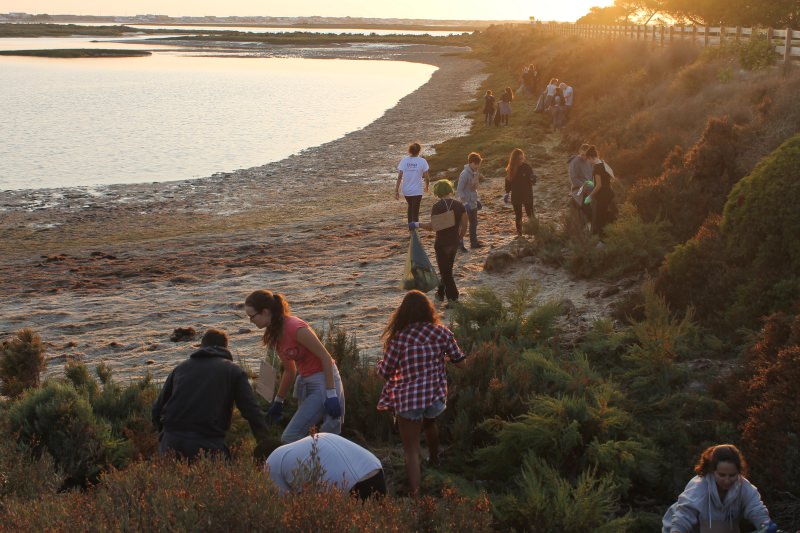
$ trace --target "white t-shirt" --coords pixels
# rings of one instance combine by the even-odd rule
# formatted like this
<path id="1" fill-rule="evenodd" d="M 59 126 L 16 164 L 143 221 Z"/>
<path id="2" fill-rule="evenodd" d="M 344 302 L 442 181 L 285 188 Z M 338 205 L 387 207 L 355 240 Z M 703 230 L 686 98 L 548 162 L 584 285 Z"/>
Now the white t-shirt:
<path id="1" fill-rule="evenodd" d="M 376 474 L 382 467 L 379 459 L 366 449 L 340 436 L 330 433 L 317 433 L 315 437 L 309 436 L 295 442 L 281 446 L 272 452 L 266 461 L 270 477 L 282 493 L 291 491 L 291 483 L 300 463 L 312 467 L 311 459 L 312 446 L 316 438 L 317 444 L 316 457 L 325 472 L 322 476 L 322 480 L 336 485 L 345 491 L 349 491 L 355 484 Z"/>
<path id="2" fill-rule="evenodd" d="M 565 105 L 570 106 L 574 105 L 573 104 L 574 91 L 571 86 L 567 86 L 563 91 L 563 93 L 565 101 Z"/>
<path id="3" fill-rule="evenodd" d="M 427 162 L 424 158 L 417 156 L 405 156 L 396 168 L 403 173 L 402 178 L 402 192 L 404 196 L 419 196 L 423 195 L 423 174 L 429 170 L 429 166 Z"/>

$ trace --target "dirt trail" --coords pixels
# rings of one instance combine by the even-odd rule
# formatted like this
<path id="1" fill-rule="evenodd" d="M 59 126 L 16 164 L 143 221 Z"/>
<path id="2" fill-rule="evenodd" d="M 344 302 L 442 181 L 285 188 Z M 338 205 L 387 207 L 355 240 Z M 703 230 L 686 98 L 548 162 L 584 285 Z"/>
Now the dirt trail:
<path id="1" fill-rule="evenodd" d="M 11 252 L 0 259 L 0 335 L 7 335 L 24 326 L 40 331 L 48 347 L 50 372 L 58 372 L 67 358 L 80 358 L 93 365 L 104 359 L 119 377 L 132 378 L 149 371 L 159 379 L 190 352 L 190 344 L 168 339 L 176 327 L 222 327 L 230 333 L 233 352 L 253 368 L 263 353 L 258 332 L 248 322 L 240 304 L 253 289 L 266 288 L 284 293 L 296 314 L 319 329 L 332 320 L 356 334 L 365 356 L 377 356 L 382 328 L 403 295 L 399 288 L 408 240 L 404 201 L 393 200 L 394 169 L 410 139 L 429 146 L 468 131 L 470 121 L 454 108 L 473 97 L 481 81 L 480 64 L 434 47 L 408 47 L 385 58 L 429 62 L 440 67 L 428 84 L 406 97 L 377 121 L 338 140 L 269 165 L 190 181 L 84 189 L 12 191 L 0 203 L 0 236 Z M 541 287 L 541 299 L 567 298 L 575 308 L 566 318 L 574 331 L 584 331 L 594 319 L 606 313 L 607 300 L 587 297 L 597 282 L 573 280 L 564 272 L 529 258 L 496 275 L 482 269 L 488 253 L 511 245 L 514 236 L 513 211 L 502 205 L 503 177 L 489 175 L 480 192 L 485 208 L 480 215 L 479 235 L 488 247 L 457 256 L 456 281 L 465 293 L 482 284 L 506 292 L 520 275 L 529 277 Z M 535 190 L 535 209 L 541 220 L 559 220 L 566 200 L 565 154 L 559 152 L 557 135 L 549 134 L 535 146 L 522 146 L 540 178 Z M 424 197 L 421 213 L 430 212 L 431 197 Z M 422 238 L 432 257 L 432 234 Z"/>

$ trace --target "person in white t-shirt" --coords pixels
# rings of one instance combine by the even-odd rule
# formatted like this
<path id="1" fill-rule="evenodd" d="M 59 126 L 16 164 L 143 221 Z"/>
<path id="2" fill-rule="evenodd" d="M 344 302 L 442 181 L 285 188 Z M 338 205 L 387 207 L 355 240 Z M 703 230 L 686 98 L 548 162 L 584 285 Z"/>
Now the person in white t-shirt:
<path id="1" fill-rule="evenodd" d="M 319 433 L 276 448 L 268 457 L 266 461 L 270 477 L 282 493 L 297 492 L 303 489 L 303 480 L 296 479 L 298 474 L 304 471 L 319 471 L 318 479 L 356 495 L 363 500 L 375 496 L 382 496 L 386 494 L 386 484 L 381 462 L 376 456 L 364 448 L 338 435 L 330 433 Z"/>
<path id="2" fill-rule="evenodd" d="M 409 155 L 403 158 L 397 167 L 398 173 L 396 184 L 395 196 L 398 200 L 400 196 L 400 187 L 402 182 L 402 192 L 408 204 L 407 213 L 407 222 L 418 222 L 420 205 L 423 193 L 428 191 L 429 183 L 429 166 L 426 160 L 419 156 L 421 149 L 420 143 L 412 143 L 408 148 Z"/>

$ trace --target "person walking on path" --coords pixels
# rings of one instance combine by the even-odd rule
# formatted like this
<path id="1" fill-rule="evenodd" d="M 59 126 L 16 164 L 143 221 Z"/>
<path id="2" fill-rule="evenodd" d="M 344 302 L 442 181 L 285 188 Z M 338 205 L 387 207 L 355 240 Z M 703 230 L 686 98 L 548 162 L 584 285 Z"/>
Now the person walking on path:
<path id="1" fill-rule="evenodd" d="M 263 344 L 276 351 L 283 368 L 276 396 L 270 406 L 267 417 L 271 422 L 278 422 L 282 417 L 284 400 L 294 380 L 294 396 L 298 402 L 297 410 L 280 437 L 285 444 L 306 437 L 312 427 L 319 426 L 320 431 L 340 434 L 345 411 L 345 399 L 341 379 L 334 360 L 306 322 L 290 314 L 289 305 L 281 294 L 265 290 L 256 290 L 245 299 L 244 309 L 250 321 L 259 329 L 264 329 Z"/>
<path id="2" fill-rule="evenodd" d="M 468 155 L 468 162 L 465 166 L 459 177 L 457 188 L 456 197 L 464 206 L 468 215 L 469 225 L 469 232 L 471 248 L 480 248 L 484 244 L 477 239 L 478 211 L 481 207 L 477 192 L 480 176 L 479 170 L 481 165 L 482 159 L 478 152 L 473 152 Z M 462 240 L 459 247 L 459 251 L 467 252 Z"/>
<path id="3" fill-rule="evenodd" d="M 202 337 L 200 347 L 170 373 L 152 408 L 152 419 L 159 431 L 159 451 L 162 456 L 173 452 L 178 457 L 193 461 L 203 451 L 222 454 L 227 457 L 231 455 L 225 443 L 225 436 L 231 424 L 232 411 L 234 403 L 250 425 L 251 431 L 258 440 L 264 438 L 267 428 L 263 414 L 256 400 L 246 372 L 233 361 L 228 346 L 228 336 L 223 330 L 209 329 Z"/>
<path id="4" fill-rule="evenodd" d="M 329 433 L 317 433 L 294 442 L 275 448 L 266 460 L 270 478 L 282 494 L 303 491 L 302 483 L 306 480 L 296 478 L 300 466 L 312 471 L 318 466 L 322 469 L 319 481 L 349 492 L 362 500 L 385 495 L 387 491 L 384 473 L 380 460 L 368 450 L 340 436 Z"/>
<path id="5" fill-rule="evenodd" d="M 708 447 L 702 454 L 694 470 L 697 475 L 691 479 L 675 504 L 668 509 L 662 520 L 662 533 L 725 532 L 738 532 L 740 519 L 748 519 L 757 529 L 772 525 L 772 531 L 778 530 L 770 520 L 769 513 L 756 487 L 746 479 L 747 466 L 741 453 L 735 446 L 727 444 Z"/>
<path id="6" fill-rule="evenodd" d="M 500 114 L 500 125 L 504 125 L 508 126 L 509 122 L 509 117 L 511 113 L 512 109 L 511 103 L 514 99 L 514 95 L 513 90 L 507 86 L 501 97 L 500 101 L 498 105 L 498 111 Z"/>
<path id="7" fill-rule="evenodd" d="M 506 169 L 505 191 L 504 202 L 508 203 L 510 201 L 514 209 L 515 217 L 515 226 L 518 238 L 522 236 L 522 214 L 523 206 L 529 221 L 533 216 L 533 195 L 532 188 L 536 181 L 536 176 L 532 168 L 526 161 L 524 152 L 519 148 L 514 148 L 511 153 Z"/>
<path id="8" fill-rule="evenodd" d="M 453 270 L 455 260 L 459 245 L 467 231 L 468 221 L 466 210 L 460 202 L 452 198 L 453 188 L 449 180 L 440 180 L 433 183 L 433 194 L 439 199 L 432 207 L 431 214 L 432 218 L 452 212 L 452 224 L 436 230 L 434 248 L 440 276 L 440 284 L 436 293 L 436 297 L 440 302 L 447 298 L 447 306 L 458 300 L 459 292 L 454 279 Z M 433 223 L 410 223 L 410 228 L 420 227 L 429 230 L 434 230 Z"/>
<path id="9" fill-rule="evenodd" d="M 402 191 L 407 203 L 407 222 L 418 222 L 420 205 L 423 193 L 428 191 L 429 183 L 429 166 L 426 160 L 419 156 L 421 149 L 420 143 L 412 143 L 408 149 L 409 156 L 404 157 L 397 166 L 398 173 L 395 191 L 395 198 L 399 200 L 401 183 L 402 183 Z"/>
<path id="10" fill-rule="evenodd" d="M 485 126 L 491 126 L 493 121 L 496 110 L 495 102 L 495 98 L 491 90 L 487 90 L 484 99 L 484 107 L 483 112 L 485 116 Z"/>
<path id="11" fill-rule="evenodd" d="M 592 163 L 593 167 L 592 173 L 594 186 L 589 194 L 584 201 L 587 204 L 591 205 L 592 213 L 592 232 L 602 240 L 605 226 L 613 221 L 613 210 L 614 193 L 612 187 L 612 183 L 614 176 L 613 171 L 609 165 L 600 159 L 596 147 L 593 145 L 588 148 L 586 154 L 587 160 Z"/>
<path id="12" fill-rule="evenodd" d="M 465 356 L 459 347 L 452 332 L 440 322 L 433 305 L 424 293 L 415 290 L 407 293 L 399 306 L 392 315 L 383 334 L 385 356 L 377 365 L 377 371 L 385 380 L 377 408 L 391 411 L 395 414 L 402 442 L 410 495 L 418 496 L 420 488 L 420 433 L 424 431 L 429 454 L 429 462 L 436 466 L 439 461 L 439 437 L 435 419 L 446 409 L 447 395 L 447 381 L 446 364 L 448 360 L 461 369 L 465 366 Z"/>

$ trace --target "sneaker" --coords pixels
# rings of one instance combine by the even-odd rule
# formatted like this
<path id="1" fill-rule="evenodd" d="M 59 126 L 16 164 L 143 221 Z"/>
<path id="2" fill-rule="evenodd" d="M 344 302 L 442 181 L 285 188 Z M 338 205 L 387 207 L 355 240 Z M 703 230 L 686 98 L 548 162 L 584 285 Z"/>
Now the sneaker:
<path id="1" fill-rule="evenodd" d="M 444 301 L 444 298 L 445 296 L 443 292 L 441 293 L 437 291 L 435 294 L 435 299 L 440 302 Z"/>

